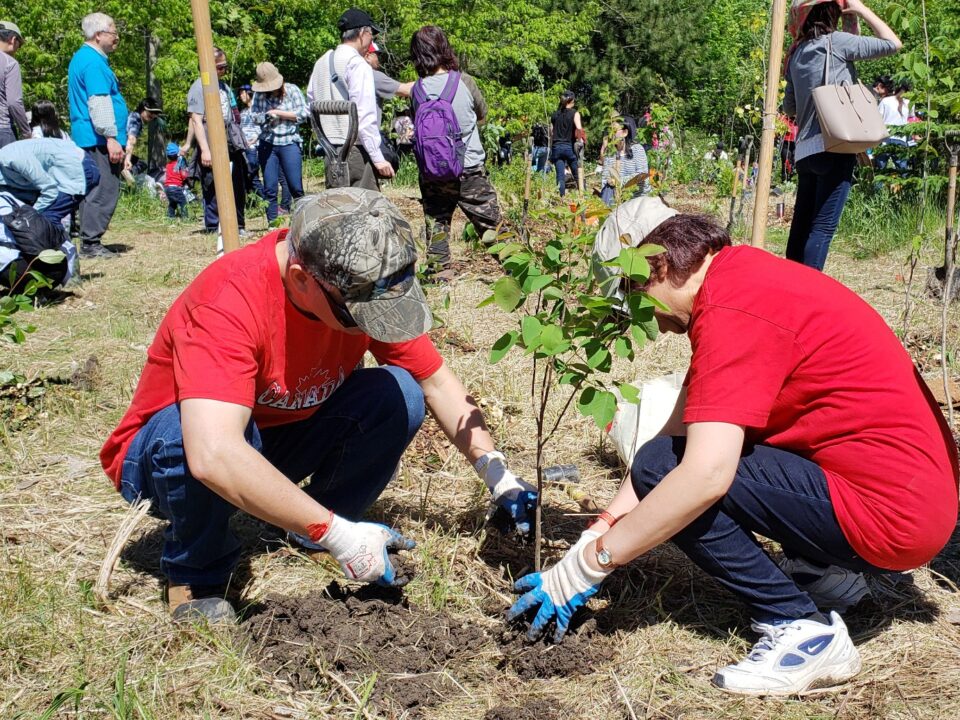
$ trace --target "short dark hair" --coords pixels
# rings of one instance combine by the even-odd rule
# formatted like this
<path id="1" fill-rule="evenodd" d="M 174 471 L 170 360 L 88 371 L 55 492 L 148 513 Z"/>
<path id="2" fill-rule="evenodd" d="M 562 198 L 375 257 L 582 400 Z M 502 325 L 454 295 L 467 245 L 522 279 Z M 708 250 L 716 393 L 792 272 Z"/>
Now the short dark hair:
<path id="1" fill-rule="evenodd" d="M 5 42 L 11 42 L 15 38 L 22 41 L 22 40 L 19 34 L 11 30 L 5 29 L 0 29 L 0 41 Z"/>
<path id="2" fill-rule="evenodd" d="M 836 30 L 842 13 L 839 4 L 835 2 L 824 2 L 812 7 L 800 32 L 798 40 L 802 42 L 826 35 Z"/>
<path id="3" fill-rule="evenodd" d="M 421 28 L 412 35 L 410 45 L 410 50 L 416 72 L 420 78 L 435 74 L 441 68 L 448 71 L 459 71 L 458 61 L 443 30 L 437 26 L 429 25 Z"/>
<path id="4" fill-rule="evenodd" d="M 645 237 L 641 245 L 650 244 L 659 245 L 665 248 L 665 252 L 648 257 L 651 271 L 649 281 L 640 289 L 645 289 L 653 281 L 660 281 L 667 279 L 676 286 L 682 285 L 702 264 L 708 254 L 717 252 L 723 248 L 731 245 L 730 235 L 710 216 L 694 214 L 678 214 L 664 221 Z"/>

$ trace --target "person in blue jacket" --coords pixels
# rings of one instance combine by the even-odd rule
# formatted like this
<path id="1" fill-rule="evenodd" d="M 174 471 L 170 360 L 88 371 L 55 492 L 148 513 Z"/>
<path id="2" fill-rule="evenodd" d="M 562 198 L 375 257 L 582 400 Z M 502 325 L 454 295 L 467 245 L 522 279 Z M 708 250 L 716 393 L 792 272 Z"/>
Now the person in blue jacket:
<path id="1" fill-rule="evenodd" d="M 86 41 L 74 55 L 68 67 L 68 92 L 72 139 L 96 164 L 100 174 L 100 182 L 82 203 L 80 226 L 81 245 L 80 254 L 85 257 L 109 258 L 115 254 L 102 245 L 102 238 L 108 227 L 118 202 L 126 136 L 128 109 L 120 90 L 117 78 L 107 58 L 118 46 L 119 34 L 112 18 L 98 11 L 84 17 L 81 24 Z"/>
<path id="2" fill-rule="evenodd" d="M 60 223 L 77 209 L 84 197 L 97 187 L 100 181 L 100 174 L 96 164 L 90 155 L 69 140 L 52 138 L 41 138 L 16 141 L 0 149 L 0 192 L 9 193 L 22 202 L 33 205 L 40 214 L 55 223 Z"/>

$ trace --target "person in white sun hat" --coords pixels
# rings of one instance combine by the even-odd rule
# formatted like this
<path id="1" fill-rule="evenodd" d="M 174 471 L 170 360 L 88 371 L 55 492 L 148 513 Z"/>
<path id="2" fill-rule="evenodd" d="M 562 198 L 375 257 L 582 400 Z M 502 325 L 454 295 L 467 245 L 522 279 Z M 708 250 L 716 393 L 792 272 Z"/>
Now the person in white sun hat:
<path id="1" fill-rule="evenodd" d="M 958 520 L 958 470 L 956 446 L 942 414 L 900 342 L 878 313 L 849 289 L 820 272 L 749 246 L 732 247 L 729 236 L 709 217 L 676 213 L 656 198 L 640 198 L 621 205 L 599 234 L 594 251 L 598 264 L 616 258 L 624 246 L 655 245 L 664 250 L 650 256 L 650 280 L 642 287 L 603 268 L 602 287 L 608 298 L 621 291 L 626 309 L 641 306 L 630 298 L 642 290 L 661 304 L 654 312 L 660 331 L 688 334 L 693 354 L 677 405 L 661 433 L 638 449 L 627 479 L 607 509 L 555 566 L 519 579 L 515 589 L 525 593 L 508 612 L 510 620 L 538 608 L 529 635 L 536 636 L 555 620 L 554 640 L 561 640 L 575 611 L 586 603 L 610 572 L 670 540 L 702 570 L 746 604 L 760 640 L 742 661 L 719 669 L 712 681 L 725 691 L 749 695 L 789 695 L 845 682 L 860 670 L 861 661 L 837 609 L 849 608 L 868 592 L 863 574 L 911 570 L 929 561 L 946 543 Z M 778 564 L 757 540 L 758 535 L 779 542 L 786 558 Z"/>

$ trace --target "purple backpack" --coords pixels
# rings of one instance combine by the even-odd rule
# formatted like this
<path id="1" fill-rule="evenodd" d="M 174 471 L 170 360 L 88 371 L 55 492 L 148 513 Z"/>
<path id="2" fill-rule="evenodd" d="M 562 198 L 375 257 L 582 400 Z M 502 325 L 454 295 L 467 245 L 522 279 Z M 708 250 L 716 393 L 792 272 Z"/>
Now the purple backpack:
<path id="1" fill-rule="evenodd" d="M 459 178 L 464 168 L 464 157 L 466 148 L 461 136 L 461 131 L 452 104 L 459 86 L 460 72 L 450 72 L 443 90 L 437 99 L 429 99 L 424 89 L 422 80 L 418 80 L 414 86 L 412 93 L 416 106 L 415 114 L 413 150 L 417 160 L 420 173 L 426 179 L 436 181 L 451 181 Z"/>

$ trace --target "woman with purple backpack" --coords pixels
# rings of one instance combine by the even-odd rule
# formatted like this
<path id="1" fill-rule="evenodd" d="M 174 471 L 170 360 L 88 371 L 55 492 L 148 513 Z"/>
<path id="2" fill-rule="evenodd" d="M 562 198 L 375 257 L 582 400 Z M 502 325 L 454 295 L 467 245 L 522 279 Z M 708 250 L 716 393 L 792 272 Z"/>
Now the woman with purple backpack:
<path id="1" fill-rule="evenodd" d="M 457 59 L 443 31 L 437 26 L 425 26 L 413 34 L 411 41 L 411 54 L 419 79 L 414 85 L 411 96 L 415 119 L 414 151 L 418 163 L 420 188 L 429 241 L 428 254 L 429 272 L 442 282 L 453 280 L 449 242 L 449 230 L 453 213 L 459 206 L 480 236 L 499 225 L 502 218 L 496 193 L 488 178 L 484 163 L 485 157 L 478 126 L 486 117 L 487 105 L 473 78 L 460 72 Z"/>

